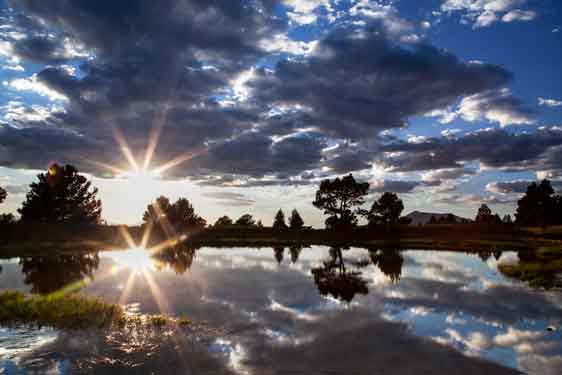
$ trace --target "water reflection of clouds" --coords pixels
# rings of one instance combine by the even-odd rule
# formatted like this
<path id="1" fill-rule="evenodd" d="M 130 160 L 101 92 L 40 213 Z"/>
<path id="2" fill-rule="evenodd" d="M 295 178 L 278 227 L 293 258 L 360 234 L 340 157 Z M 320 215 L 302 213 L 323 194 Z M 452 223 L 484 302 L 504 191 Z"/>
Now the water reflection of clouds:
<path id="1" fill-rule="evenodd" d="M 380 267 L 371 263 L 361 267 L 355 267 L 371 255 L 363 249 L 343 250 L 342 255 L 347 268 L 360 271 L 368 286 L 368 295 L 356 295 L 351 305 L 318 293 L 311 271 L 331 257 L 326 247 L 314 247 L 298 252 L 299 260 L 294 264 L 287 248 L 279 265 L 273 249 L 201 249 L 185 273 L 150 271 L 151 275 L 171 311 L 179 315 L 185 314 L 195 321 L 208 321 L 211 325 L 224 326 L 232 335 L 215 344 L 228 355 L 232 367 L 258 374 L 308 373 L 325 371 L 355 373 L 409 371 L 408 363 L 426 363 L 416 372 L 449 373 L 486 373 L 510 373 L 499 368 L 458 356 L 438 343 L 445 344 L 471 356 L 490 359 L 505 365 L 536 373 L 559 373 L 562 368 L 560 331 L 550 333 L 546 331 L 547 324 L 560 327 L 562 308 L 561 298 L 558 294 L 533 291 L 521 283 L 514 283 L 500 275 L 495 269 L 496 261 L 493 256 L 485 260 L 459 253 L 408 251 L 402 253 L 399 281 L 392 283 Z M 96 278 L 84 291 L 115 303 L 123 291 L 116 286 L 125 284 L 128 272 L 120 272 L 108 278 Z M 141 312 L 158 312 L 158 304 L 147 290 L 147 282 L 139 279 L 130 292 L 125 303 L 136 303 Z M 119 262 L 103 253 L 97 274 L 104 274 Z M 396 358 L 407 353 L 408 360 L 386 369 L 384 362 L 396 364 Z M 435 343 L 429 343 L 421 337 L 434 339 Z M 503 253 L 501 260 L 512 255 Z"/>

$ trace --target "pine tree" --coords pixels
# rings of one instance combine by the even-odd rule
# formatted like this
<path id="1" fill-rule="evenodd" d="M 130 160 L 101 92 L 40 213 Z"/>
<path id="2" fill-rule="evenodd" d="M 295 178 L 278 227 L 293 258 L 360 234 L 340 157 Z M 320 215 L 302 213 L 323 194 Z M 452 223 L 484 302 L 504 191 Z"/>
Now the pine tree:
<path id="1" fill-rule="evenodd" d="M 273 224 L 273 228 L 278 230 L 287 229 L 287 226 L 285 222 L 285 216 L 282 210 L 280 209 L 279 209 L 275 217 Z"/>
<path id="2" fill-rule="evenodd" d="M 291 229 L 300 229 L 304 226 L 304 222 L 302 218 L 296 209 L 293 209 L 291 216 L 289 220 L 289 224 Z"/>
<path id="3" fill-rule="evenodd" d="M 60 166 L 55 164 L 50 167 L 46 173 L 42 173 L 37 176 L 39 181 L 31 184 L 31 189 L 21 207 L 18 211 L 21 216 L 21 222 L 74 223 L 97 224 L 101 222 L 101 216 L 102 206 L 101 201 L 97 199 L 98 190 L 92 187 L 90 181 L 78 173 L 77 169 L 73 165 Z"/>

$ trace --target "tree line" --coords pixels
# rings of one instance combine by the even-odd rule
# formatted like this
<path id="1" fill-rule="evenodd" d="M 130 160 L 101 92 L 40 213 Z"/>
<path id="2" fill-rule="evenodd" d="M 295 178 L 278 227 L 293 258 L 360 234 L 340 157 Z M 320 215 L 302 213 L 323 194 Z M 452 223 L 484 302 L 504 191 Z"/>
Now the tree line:
<path id="1" fill-rule="evenodd" d="M 74 166 L 53 164 L 32 183 L 24 201 L 18 212 L 22 223 L 34 222 L 88 224 L 101 224 L 102 203 L 98 196 L 98 191 L 86 177 L 80 174 Z M 369 209 L 364 208 L 369 193 L 370 183 L 356 181 L 352 174 L 321 181 L 312 204 L 326 215 L 325 223 L 326 229 L 340 231 L 350 230 L 358 226 L 359 219 L 364 218 L 369 226 L 384 226 L 410 223 L 409 219 L 401 216 L 404 206 L 403 202 L 395 193 L 385 192 L 373 202 Z M 524 195 L 518 200 L 514 222 L 509 214 L 501 218 L 484 203 L 480 207 L 474 221 L 479 224 L 515 224 L 521 226 L 541 226 L 562 225 L 562 197 L 556 194 L 550 182 L 546 179 L 540 182 L 534 182 L 529 185 Z M 168 226 L 171 230 L 189 228 L 202 228 L 207 226 L 207 221 L 196 213 L 190 201 L 185 198 L 180 198 L 172 203 L 167 197 L 161 196 L 147 206 L 142 218 L 144 224 L 164 227 Z M 274 218 L 272 228 L 278 230 L 306 228 L 304 221 L 297 210 L 293 209 L 288 219 L 280 208 Z M 245 214 L 234 220 L 227 216 L 223 216 L 217 219 L 213 226 L 217 228 L 232 226 L 252 227 L 259 228 L 264 226 L 261 220 L 257 220 L 250 214 Z M 437 220 L 434 216 L 429 224 L 457 222 L 455 216 L 451 214 Z M 10 214 L 0 215 L 0 223 L 13 223 L 16 219 Z M 0 204 L 7 198 L 7 191 L 0 186 Z"/>

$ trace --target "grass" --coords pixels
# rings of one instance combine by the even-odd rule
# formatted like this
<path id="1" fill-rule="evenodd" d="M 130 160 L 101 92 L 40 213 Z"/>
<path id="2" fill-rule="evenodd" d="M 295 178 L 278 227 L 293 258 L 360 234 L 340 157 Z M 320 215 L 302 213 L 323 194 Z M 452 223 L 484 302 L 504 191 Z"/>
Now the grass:
<path id="1" fill-rule="evenodd" d="M 144 324 L 155 327 L 162 327 L 171 325 L 186 326 L 192 324 L 191 320 L 184 315 L 176 319 L 162 314 L 145 315 L 131 314 L 126 314 L 119 305 L 106 303 L 96 298 L 91 298 L 75 294 L 54 293 L 46 296 L 34 295 L 26 295 L 20 292 L 12 291 L 0 292 L 0 326 L 28 325 L 41 327 L 45 326 L 62 329 L 108 328 L 114 326 L 122 327 L 127 324 L 140 325 Z"/>
<path id="2" fill-rule="evenodd" d="M 20 292 L 8 291 L 0 294 L 0 325 L 30 324 L 40 326 L 47 326 L 64 329 L 74 329 L 94 327 L 100 328 L 108 327 L 114 323 L 122 323 L 126 316 L 120 306 L 106 303 L 98 299 L 85 297 L 74 294 L 63 295 L 57 294 L 44 296 L 36 295 L 27 296 Z"/>
<path id="3" fill-rule="evenodd" d="M 531 287 L 549 289 L 562 287 L 562 256 L 562 251 L 553 248 L 543 247 L 538 249 L 530 255 L 530 259 L 525 259 L 521 260 L 516 264 L 498 264 L 499 271 L 506 276 L 528 282 Z"/>

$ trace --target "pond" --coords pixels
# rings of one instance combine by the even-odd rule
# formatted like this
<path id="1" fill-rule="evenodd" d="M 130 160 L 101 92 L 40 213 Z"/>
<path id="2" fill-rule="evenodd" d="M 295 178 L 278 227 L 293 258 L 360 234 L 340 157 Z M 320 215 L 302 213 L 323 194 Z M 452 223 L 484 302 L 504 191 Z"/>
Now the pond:
<path id="1" fill-rule="evenodd" d="M 95 332 L 61 332 L 51 329 L 13 328 L 0 330 L 0 374 L 47 373 L 126 373 L 265 374 L 455 374 L 482 373 L 507 374 L 562 374 L 562 295 L 559 288 L 532 288 L 529 283 L 506 277 L 498 269 L 498 263 L 517 263 L 520 257 L 514 252 L 469 254 L 443 251 L 342 249 L 315 246 L 308 248 L 228 248 L 168 249 L 154 256 L 141 249 L 72 255 L 55 255 L 1 260 L 0 288 L 46 294 L 85 280 L 81 293 L 125 306 L 132 313 L 163 313 L 178 317 L 185 316 L 196 323 L 185 329 L 140 329 L 100 334 Z"/>

